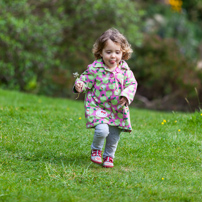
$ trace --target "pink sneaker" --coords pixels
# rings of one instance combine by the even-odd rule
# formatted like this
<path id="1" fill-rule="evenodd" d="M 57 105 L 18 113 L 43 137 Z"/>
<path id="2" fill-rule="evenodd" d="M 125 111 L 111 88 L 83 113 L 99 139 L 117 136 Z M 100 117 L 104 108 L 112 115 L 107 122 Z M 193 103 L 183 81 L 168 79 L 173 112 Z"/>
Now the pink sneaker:
<path id="1" fill-rule="evenodd" d="M 102 163 L 102 158 L 101 160 L 102 155 L 101 157 L 101 151 L 99 150 L 92 150 L 91 153 L 91 161 L 95 163 L 100 164 Z"/>
<path id="2" fill-rule="evenodd" d="M 103 167 L 107 168 L 111 168 L 114 167 L 113 160 L 113 158 L 109 157 L 108 157 L 104 158 L 104 160 Z"/>

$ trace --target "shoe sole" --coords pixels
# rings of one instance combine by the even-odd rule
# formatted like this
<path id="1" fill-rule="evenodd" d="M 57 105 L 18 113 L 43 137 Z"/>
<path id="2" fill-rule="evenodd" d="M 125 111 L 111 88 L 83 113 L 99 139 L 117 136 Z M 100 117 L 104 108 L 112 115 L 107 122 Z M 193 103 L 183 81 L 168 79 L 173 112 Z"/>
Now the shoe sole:
<path id="1" fill-rule="evenodd" d="M 105 166 L 103 165 L 104 168 L 113 168 L 115 166 Z"/>
<path id="2" fill-rule="evenodd" d="M 111 168 L 115 166 L 113 164 L 105 163 L 104 161 L 103 166 L 103 167 L 107 168 Z"/>
<path id="3" fill-rule="evenodd" d="M 93 161 L 91 158 L 91 160 L 92 162 L 98 164 L 102 164 L 102 162 Z"/>

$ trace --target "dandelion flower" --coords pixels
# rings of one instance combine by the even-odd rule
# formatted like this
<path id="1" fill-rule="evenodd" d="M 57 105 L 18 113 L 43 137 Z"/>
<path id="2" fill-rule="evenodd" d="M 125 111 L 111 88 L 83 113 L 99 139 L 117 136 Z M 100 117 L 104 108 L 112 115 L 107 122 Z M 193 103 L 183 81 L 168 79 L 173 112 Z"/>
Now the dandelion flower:
<path id="1" fill-rule="evenodd" d="M 166 123 L 166 120 L 164 120 L 162 121 Z"/>
<path id="2" fill-rule="evenodd" d="M 177 120 L 175 120 L 175 123 L 177 123 Z"/>
<path id="3" fill-rule="evenodd" d="M 81 120 L 81 117 L 79 117 L 79 120 Z"/>
<path id="4" fill-rule="evenodd" d="M 202 112 L 201 115 L 202 117 Z"/>
<path id="5" fill-rule="evenodd" d="M 182 130 L 178 129 L 179 132 Z"/>
<path id="6" fill-rule="evenodd" d="M 165 122 L 160 123 L 163 125 L 164 123 Z"/>
<path id="7" fill-rule="evenodd" d="M 78 72 L 74 72 L 76 73 L 73 73 L 74 78 L 77 78 L 79 76 Z"/>
<path id="8" fill-rule="evenodd" d="M 164 178 L 161 179 L 164 180 Z"/>

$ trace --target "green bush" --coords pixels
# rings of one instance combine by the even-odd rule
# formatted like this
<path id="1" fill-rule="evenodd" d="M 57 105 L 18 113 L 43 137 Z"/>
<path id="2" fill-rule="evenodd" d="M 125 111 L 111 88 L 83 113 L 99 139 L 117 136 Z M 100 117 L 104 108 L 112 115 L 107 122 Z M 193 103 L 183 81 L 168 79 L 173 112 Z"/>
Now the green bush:
<path id="1" fill-rule="evenodd" d="M 49 12 L 43 12 L 43 16 L 33 14 L 35 7 L 29 4 L 28 0 L 12 1 L 3 0 L 0 4 L 1 9 L 0 14 L 0 27 L 1 31 L 0 36 L 0 76 L 0 85 L 11 89 L 28 90 L 36 89 L 38 85 L 43 79 L 44 72 L 51 67 L 59 65 L 60 61 L 54 58 L 58 50 L 58 46 L 57 45 L 61 38 L 61 26 L 56 19 L 51 16 Z"/>
<path id="2" fill-rule="evenodd" d="M 134 45 L 140 42 L 140 34 L 137 24 L 142 11 L 137 11 L 135 3 L 129 0 L 118 0 L 107 1 L 103 0 L 97 1 L 88 0 L 84 1 L 76 0 L 69 0 L 53 1 L 45 0 L 41 1 L 23 0 L 9 1 L 3 0 L 0 4 L 1 8 L 0 15 L 0 27 L 1 31 L 0 36 L 0 86 L 6 88 L 23 90 L 24 91 L 30 91 L 53 96 L 68 96 L 73 82 L 72 73 L 78 71 L 80 74 L 93 59 L 92 48 L 94 41 L 107 29 L 111 27 L 115 27 L 125 34 Z"/>
<path id="3" fill-rule="evenodd" d="M 154 1 L 152 0 L 148 3 L 141 3 L 142 8 L 147 10 L 143 18 L 144 22 L 142 29 L 144 33 L 144 39 L 141 46 L 135 46 L 135 56 L 130 63 L 132 68 L 134 66 L 134 71 L 139 82 L 138 93 L 139 98 L 141 101 L 140 106 L 156 109 L 179 110 L 194 110 L 200 108 L 201 82 L 201 71 L 196 69 L 196 64 L 200 59 L 199 47 L 200 47 L 202 33 L 199 20 L 194 22 L 190 20 L 189 13 L 183 8 L 181 13 L 175 12 L 166 4 L 153 5 Z M 199 92 L 197 94 L 195 89 Z"/>
<path id="4" fill-rule="evenodd" d="M 195 64 L 187 59 L 181 52 L 176 40 L 171 38 L 167 38 L 163 39 L 157 35 L 151 35 L 145 34 L 144 40 L 142 46 L 135 48 L 136 58 L 131 60 L 131 66 L 133 62 L 134 69 L 137 79 L 139 82 L 138 94 L 148 99 L 148 103 L 150 101 L 161 100 L 155 104 L 157 105 L 150 106 L 157 109 L 168 109 L 175 110 L 173 109 L 183 110 L 188 109 L 188 105 L 185 100 L 186 97 L 195 109 L 199 105 L 194 101 L 198 100 L 195 88 L 201 91 L 201 81 L 197 72 L 195 68 Z"/>
<path id="5" fill-rule="evenodd" d="M 198 52 L 198 48 L 201 42 L 201 37 L 202 33 L 201 26 L 199 22 L 194 22 L 189 20 L 187 13 L 183 9 L 181 13 L 175 12 L 171 10 L 169 6 L 155 6 L 157 7 L 151 6 L 145 17 L 146 19 L 144 25 L 144 32 L 152 34 L 156 34 L 163 38 L 172 38 L 176 40 L 180 48 L 181 53 L 185 55 L 189 60 L 192 59 L 198 59 L 199 55 Z"/>

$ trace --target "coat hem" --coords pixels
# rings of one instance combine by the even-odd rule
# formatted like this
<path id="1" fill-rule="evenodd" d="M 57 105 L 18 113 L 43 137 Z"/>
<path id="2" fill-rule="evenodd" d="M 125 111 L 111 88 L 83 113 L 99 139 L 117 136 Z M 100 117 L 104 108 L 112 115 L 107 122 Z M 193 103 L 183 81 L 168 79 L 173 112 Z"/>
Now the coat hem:
<path id="1" fill-rule="evenodd" d="M 111 124 L 109 123 L 104 123 L 107 124 L 111 126 L 116 126 L 121 129 L 122 129 L 122 132 L 127 132 L 131 133 L 132 131 L 132 129 L 125 128 L 121 127 L 118 125 Z M 86 124 L 86 128 L 89 129 L 91 129 L 96 128 L 94 127 L 100 124 L 103 124 L 101 123 L 97 122 L 99 123 L 93 123 L 93 125 L 87 126 L 90 124 Z"/>

